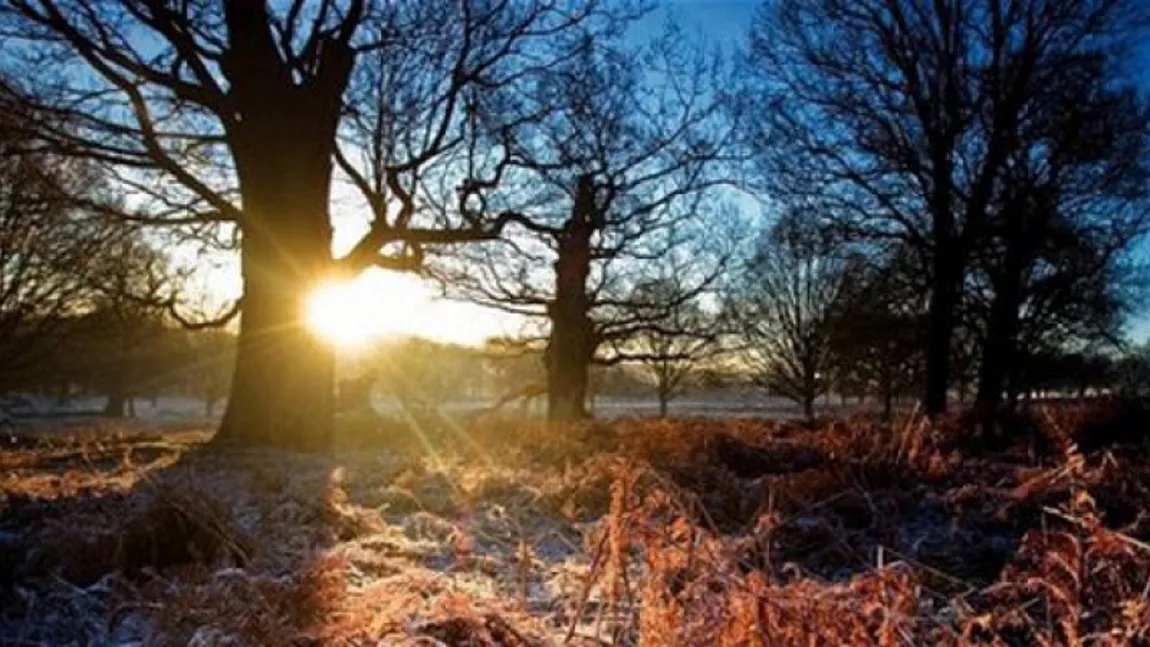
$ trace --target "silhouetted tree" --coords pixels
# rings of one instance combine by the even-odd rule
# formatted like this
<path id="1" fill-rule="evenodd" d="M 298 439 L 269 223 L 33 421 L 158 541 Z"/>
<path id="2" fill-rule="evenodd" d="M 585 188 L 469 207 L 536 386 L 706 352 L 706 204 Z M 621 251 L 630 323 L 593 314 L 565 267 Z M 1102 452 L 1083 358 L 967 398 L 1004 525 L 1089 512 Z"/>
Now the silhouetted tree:
<path id="1" fill-rule="evenodd" d="M 1150 226 L 1150 110 L 1121 78 L 1104 51 L 1050 50 L 1035 64 L 1051 68 L 1035 74 L 1035 100 L 1017 129 L 1016 151 L 1011 153 L 988 218 L 984 239 L 973 256 L 975 271 L 984 272 L 988 294 L 977 400 L 980 407 L 993 410 L 1000 405 L 1005 391 L 1013 396 L 1026 387 L 1012 370 L 1023 365 L 1019 358 L 1044 347 L 1059 348 L 1073 341 L 1088 342 L 1090 337 L 1116 337 L 1125 299 L 1133 296 L 1122 274 L 1132 246 Z"/>
<path id="2" fill-rule="evenodd" d="M 131 194 L 130 211 L 104 203 L 90 205 L 117 216 L 186 232 L 235 229 L 239 233 L 243 296 L 235 369 L 228 404 L 217 440 L 244 443 L 267 443 L 314 449 L 327 447 L 331 429 L 334 369 L 333 349 L 304 328 L 304 298 L 317 282 L 372 266 L 415 269 L 426 245 L 495 237 L 509 220 L 473 210 L 454 214 L 450 221 L 418 221 L 414 204 L 423 171 L 458 152 L 473 133 L 464 126 L 479 98 L 579 50 L 582 41 L 566 36 L 608 15 L 597 2 L 499 2 L 319 0 L 172 3 L 165 0 L 121 0 L 95 4 L 65 0 L 6 0 L 2 18 L 7 44 L 1 61 L 12 79 L 0 105 L 8 113 L 35 115 L 24 122 L 38 148 L 85 159 L 113 170 L 123 191 Z M 350 252 L 336 259 L 332 252 L 332 185 L 335 165 L 367 195 L 372 220 Z M 374 131 L 402 144 L 391 157 L 373 156 L 378 140 L 363 140 L 360 125 L 365 114 Z M 368 103 L 358 91 L 377 76 L 389 93 Z M 359 164 L 360 152 L 383 164 Z"/>
<path id="3" fill-rule="evenodd" d="M 769 391 L 799 403 L 807 419 L 813 419 L 815 400 L 828 391 L 836 362 L 833 355 L 835 327 L 857 262 L 819 236 L 803 229 L 799 213 L 790 213 L 783 217 L 764 238 L 759 252 L 750 263 L 739 285 L 733 291 L 731 307 L 740 325 L 745 359 L 756 383 Z"/>
<path id="4" fill-rule="evenodd" d="M 717 314 L 708 310 L 699 298 L 682 299 L 684 288 L 676 277 L 670 276 L 636 286 L 634 296 L 635 303 L 652 302 L 667 310 L 654 314 L 651 325 L 628 340 L 624 340 L 614 353 L 638 365 L 653 385 L 659 404 L 659 417 L 667 417 L 669 402 L 682 391 L 686 380 L 704 361 L 714 357 L 724 349 L 721 344 L 724 331 Z"/>
<path id="5" fill-rule="evenodd" d="M 107 396 L 104 414 L 111 417 L 134 416 L 133 398 L 167 372 L 180 364 L 171 329 L 165 321 L 164 312 L 154 303 L 171 290 L 173 274 L 164 255 L 134 236 L 126 237 L 109 250 L 106 256 L 91 261 L 96 267 L 90 280 L 95 292 L 91 310 L 86 313 L 72 346 L 80 357 L 85 358 L 86 375 L 83 383 Z"/>
<path id="6" fill-rule="evenodd" d="M 501 243 L 460 249 L 460 256 L 445 261 L 438 271 L 450 295 L 548 322 L 546 361 L 549 417 L 558 420 L 586 417 L 589 369 L 593 363 L 617 363 L 627 360 L 621 341 L 640 334 L 671 315 L 672 308 L 706 290 L 722 270 L 726 253 L 697 245 L 706 238 L 705 220 L 721 227 L 711 190 L 725 181 L 722 166 L 735 130 L 724 104 L 719 62 L 688 45 L 678 31 L 672 28 L 645 48 L 630 48 L 608 38 L 593 39 L 577 58 L 543 77 L 520 113 L 546 115 L 507 140 L 506 190 L 491 197 L 514 212 L 523 234 Z M 650 276 L 650 268 L 666 262 L 679 262 L 684 291 L 667 303 L 634 300 L 634 287 Z"/>
<path id="7" fill-rule="evenodd" d="M 827 224 L 846 234 L 874 241 L 899 240 L 921 253 L 931 281 L 923 406 L 932 415 L 946 410 L 953 334 L 960 319 L 962 289 L 970 256 L 986 231 L 1010 169 L 1025 145 L 1023 134 L 1032 115 L 1051 98 L 1047 89 L 1064 85 L 1066 75 L 1078 74 L 1068 63 L 1078 57 L 1110 53 L 1117 57 L 1127 56 L 1142 24 L 1143 7 L 1135 0 L 1032 2 L 1009 0 L 782 0 L 766 5 L 752 35 L 751 62 L 755 93 L 762 101 L 756 147 L 763 155 L 772 192 L 816 203 Z"/>
<path id="8" fill-rule="evenodd" d="M 0 381 L 12 385 L 25 381 L 32 365 L 48 356 L 89 304 L 93 294 L 89 280 L 97 260 L 109 253 L 112 245 L 126 235 L 125 229 L 89 212 L 73 208 L 65 193 L 97 192 L 101 189 L 99 177 L 86 165 L 47 155 L 27 155 L 20 153 L 25 143 L 18 133 L 0 124 Z"/>
<path id="9" fill-rule="evenodd" d="M 1140 345 L 1132 345 L 1125 353 L 1112 363 L 1111 375 L 1114 385 L 1120 392 L 1128 395 L 1145 396 L 1150 392 L 1150 343 L 1145 342 Z"/>
<path id="10" fill-rule="evenodd" d="M 836 376 L 846 372 L 862 391 L 876 395 L 881 403 L 883 419 L 892 419 L 894 398 L 917 387 L 921 383 L 924 321 L 926 316 L 922 287 L 913 255 L 900 248 L 889 259 L 876 258 L 869 264 L 858 263 L 853 268 L 855 275 L 848 283 L 832 331 L 834 370 Z"/>

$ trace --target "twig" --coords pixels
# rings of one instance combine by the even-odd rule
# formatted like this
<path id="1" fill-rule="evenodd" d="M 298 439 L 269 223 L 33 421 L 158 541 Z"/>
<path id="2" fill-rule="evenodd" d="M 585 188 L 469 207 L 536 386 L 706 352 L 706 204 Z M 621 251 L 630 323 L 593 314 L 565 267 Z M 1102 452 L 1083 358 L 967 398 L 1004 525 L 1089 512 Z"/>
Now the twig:
<path id="1" fill-rule="evenodd" d="M 586 579 L 575 614 L 572 619 L 570 626 L 564 640 L 564 644 L 568 644 L 574 636 L 577 625 L 581 621 L 593 586 L 602 563 L 602 557 L 605 549 L 608 533 L 604 532 L 598 544 L 592 560 L 591 568 Z"/>

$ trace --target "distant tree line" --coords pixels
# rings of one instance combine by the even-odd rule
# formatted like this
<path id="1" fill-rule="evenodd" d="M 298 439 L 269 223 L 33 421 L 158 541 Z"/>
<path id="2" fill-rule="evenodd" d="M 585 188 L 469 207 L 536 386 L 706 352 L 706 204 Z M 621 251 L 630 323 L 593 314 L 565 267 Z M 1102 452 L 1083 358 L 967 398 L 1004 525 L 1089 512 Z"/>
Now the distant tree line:
<path id="1" fill-rule="evenodd" d="M 219 441 L 323 450 L 329 444 L 339 376 L 334 348 L 306 330 L 303 303 L 316 285 L 374 268 L 423 273 L 450 297 L 520 315 L 534 333 L 502 344 L 508 389 L 543 393 L 551 420 L 585 418 L 595 390 L 644 382 L 665 412 L 687 385 L 747 384 L 798 403 L 808 417 L 826 394 L 869 398 L 889 416 L 897 399 L 912 397 L 933 417 L 960 399 L 992 413 L 1046 390 L 1137 389 L 1141 352 L 1128 347 L 1124 328 L 1146 299 L 1136 251 L 1150 224 L 1149 111 L 1132 69 L 1148 23 L 1144 3 L 1134 0 L 770 0 L 750 27 L 747 51 L 725 57 L 671 21 L 662 30 L 636 29 L 656 6 L 641 0 L 457 2 L 447 0 L 238 2 L 3 0 L 0 27 L 8 41 L 0 62 L 0 372 L 17 383 L 77 357 L 117 414 L 148 381 L 213 355 L 175 332 L 237 325 L 229 380 L 203 379 L 212 401 L 228 389 Z M 380 388 L 410 400 L 418 393 L 457 395 L 475 391 L 461 375 L 471 352 L 409 340 L 375 368 Z M 171 246 L 238 255 L 244 293 L 230 308 L 194 308 L 181 271 L 160 250 Z M 332 217 L 352 202 L 369 224 L 343 254 L 333 254 Z M 353 201 L 332 200 L 336 185 L 352 188 Z M 420 364 L 434 355 L 442 371 Z"/>

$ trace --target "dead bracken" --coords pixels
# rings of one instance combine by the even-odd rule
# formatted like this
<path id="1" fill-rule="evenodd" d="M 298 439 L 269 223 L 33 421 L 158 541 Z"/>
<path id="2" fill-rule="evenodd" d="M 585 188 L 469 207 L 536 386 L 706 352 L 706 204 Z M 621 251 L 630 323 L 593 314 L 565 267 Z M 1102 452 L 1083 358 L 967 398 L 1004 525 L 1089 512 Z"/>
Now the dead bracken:
<path id="1" fill-rule="evenodd" d="M 193 434 L 160 444 L 149 462 L 127 459 L 93 466 L 93 437 L 46 447 L 27 444 L 6 450 L 0 560 L 9 576 L 1 591 L 0 642 L 16 644 L 217 645 L 476 645 L 1141 644 L 1150 639 L 1150 467 L 1142 444 L 1107 444 L 1082 453 L 1075 433 L 1128 422 L 1128 409 L 1117 406 L 1035 414 L 1049 452 L 1036 455 L 1027 431 L 1016 450 L 983 456 L 960 423 L 934 425 L 912 420 L 886 426 L 863 418 L 817 429 L 750 420 L 620 421 L 590 435 L 580 428 L 491 420 L 469 428 L 474 445 L 432 435 L 417 447 L 367 447 L 365 442 L 331 456 L 208 449 Z"/>

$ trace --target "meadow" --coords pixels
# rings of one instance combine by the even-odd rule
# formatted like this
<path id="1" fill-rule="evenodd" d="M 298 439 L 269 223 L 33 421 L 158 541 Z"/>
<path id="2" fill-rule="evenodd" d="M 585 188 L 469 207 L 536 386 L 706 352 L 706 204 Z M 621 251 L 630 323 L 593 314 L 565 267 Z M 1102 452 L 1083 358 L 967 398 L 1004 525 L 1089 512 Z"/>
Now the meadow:
<path id="1" fill-rule="evenodd" d="M 888 425 L 863 417 L 808 426 L 757 419 L 626 420 L 559 426 L 499 419 L 466 423 L 414 421 L 406 425 L 344 421 L 339 451 L 324 456 L 265 450 L 224 450 L 204 443 L 211 435 L 192 426 L 153 431 L 94 422 L 48 437 L 12 437 L 0 456 L 4 471 L 0 520 L 0 643 L 16 645 L 782 645 L 1145 644 L 1150 638 L 1150 463 L 1139 435 L 1148 419 L 1142 404 L 1116 401 L 1020 415 L 983 434 L 961 419 L 935 424 L 913 418 Z"/>

